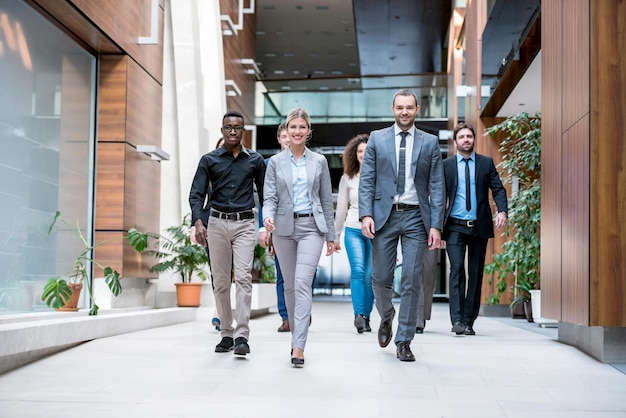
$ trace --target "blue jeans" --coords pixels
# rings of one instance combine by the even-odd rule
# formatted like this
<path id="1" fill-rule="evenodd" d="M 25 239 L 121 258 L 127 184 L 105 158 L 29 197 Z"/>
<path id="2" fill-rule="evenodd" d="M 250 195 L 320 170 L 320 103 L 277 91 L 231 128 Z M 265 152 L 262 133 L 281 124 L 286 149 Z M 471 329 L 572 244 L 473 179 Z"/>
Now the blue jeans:
<path id="1" fill-rule="evenodd" d="M 369 318 L 373 307 L 374 297 L 372 289 L 372 245 L 370 239 L 364 236 L 360 229 L 346 227 L 344 236 L 346 251 L 351 269 L 351 293 L 354 315 L 362 315 Z"/>
<path id="2" fill-rule="evenodd" d="M 288 314 L 285 301 L 284 292 L 284 281 L 279 262 L 277 257 L 274 256 L 275 263 L 277 276 L 276 284 L 277 300 L 277 307 L 282 320 L 288 320 Z"/>

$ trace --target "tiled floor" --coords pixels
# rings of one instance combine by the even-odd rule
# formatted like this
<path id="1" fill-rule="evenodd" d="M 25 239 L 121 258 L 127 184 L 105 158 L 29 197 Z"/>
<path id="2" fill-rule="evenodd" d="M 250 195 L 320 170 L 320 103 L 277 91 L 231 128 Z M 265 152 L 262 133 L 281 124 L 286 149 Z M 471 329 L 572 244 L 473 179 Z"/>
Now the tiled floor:
<path id="1" fill-rule="evenodd" d="M 373 333 L 358 335 L 352 325 L 352 312 L 350 303 L 325 302 L 318 299 L 314 301 L 313 320 L 306 352 L 306 366 L 295 370 L 289 362 L 290 334 L 275 332 L 280 322 L 276 313 L 251 320 L 251 353 L 244 359 L 235 358 L 232 353 L 216 354 L 213 349 L 220 337 L 207 322 L 195 322 L 143 331 L 93 341 L 0 376 L 0 417 L 5 418 L 40 417 L 132 417 L 197 418 L 218 417 L 506 417 L 626 417 L 626 375 L 613 366 L 601 363 L 574 348 L 556 342 L 556 330 L 539 328 L 519 320 L 480 317 L 475 326 L 476 336 L 456 336 L 451 333 L 446 304 L 435 304 L 432 318 L 424 335 L 417 335 L 411 347 L 418 359 L 413 363 L 401 363 L 396 358 L 393 344 L 383 349 L 378 346 L 376 336 L 378 317 L 373 313 Z"/>

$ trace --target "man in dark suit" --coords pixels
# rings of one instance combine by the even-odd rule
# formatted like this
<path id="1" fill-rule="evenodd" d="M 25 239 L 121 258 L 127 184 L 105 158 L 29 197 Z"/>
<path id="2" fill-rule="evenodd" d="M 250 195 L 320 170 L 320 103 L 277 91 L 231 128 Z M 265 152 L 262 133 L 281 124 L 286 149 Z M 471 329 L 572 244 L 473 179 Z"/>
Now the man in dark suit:
<path id="1" fill-rule="evenodd" d="M 418 306 L 422 289 L 422 264 L 425 251 L 439 248 L 444 214 L 444 187 L 442 161 L 437 137 L 416 129 L 414 124 L 419 108 L 415 93 L 410 90 L 400 90 L 394 94 L 392 106 L 396 123 L 391 127 L 371 132 L 362 165 L 359 187 L 359 213 L 363 234 L 372 239 L 373 270 L 372 280 L 376 306 L 382 321 L 377 334 L 380 347 L 386 347 L 392 339 L 392 323 L 395 313 L 392 301 L 394 269 L 396 264 L 398 240 L 401 240 L 403 265 L 401 277 L 401 294 L 397 331 L 395 339 L 397 358 L 403 361 L 415 361 L 410 345 L 416 331 Z"/>
<path id="2" fill-rule="evenodd" d="M 507 221 L 507 196 L 492 159 L 474 152 L 475 136 L 474 128 L 466 123 L 459 123 L 454 130 L 454 140 L 458 154 L 443 160 L 447 201 L 446 210 L 446 222 L 444 230 L 444 238 L 450 263 L 450 299 L 449 303 L 452 331 L 458 335 L 475 335 L 473 325 L 478 315 L 486 250 L 489 238 L 494 237 L 493 217 L 488 194 L 490 188 L 498 210 L 494 223 L 498 229 L 505 228 Z M 466 291 L 466 274 L 464 265 L 466 250 L 468 251 L 468 278 Z"/>

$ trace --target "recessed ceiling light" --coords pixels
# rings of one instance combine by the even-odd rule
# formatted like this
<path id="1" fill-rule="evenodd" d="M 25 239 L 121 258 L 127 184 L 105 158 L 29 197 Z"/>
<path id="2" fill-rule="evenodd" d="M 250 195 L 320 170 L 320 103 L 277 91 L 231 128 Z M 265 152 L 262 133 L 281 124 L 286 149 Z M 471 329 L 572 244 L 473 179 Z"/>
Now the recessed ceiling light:
<path id="1" fill-rule="evenodd" d="M 280 89 L 285 90 L 291 90 L 291 86 L 288 86 L 284 85 L 280 87 L 282 88 Z"/>
<path id="2" fill-rule="evenodd" d="M 284 73 L 284 71 L 282 70 L 274 70 L 273 73 L 279 75 L 285 74 Z"/>
<path id="3" fill-rule="evenodd" d="M 299 75 L 300 73 L 300 71 L 298 70 L 294 70 L 293 73 L 295 75 Z"/>
<path id="4" fill-rule="evenodd" d="M 344 73 L 341 71 L 332 71 L 331 74 L 334 75 L 340 75 Z"/>
<path id="5" fill-rule="evenodd" d="M 275 35 L 279 36 L 283 36 L 284 34 L 285 33 L 281 31 L 277 31 L 276 33 L 275 31 Z"/>
<path id="6" fill-rule="evenodd" d="M 348 66 L 353 66 L 351 67 L 356 66 L 358 65 L 355 63 L 348 63 Z"/>
<path id="7" fill-rule="evenodd" d="M 266 35 L 266 32 L 262 31 L 257 31 L 256 34 L 257 36 L 261 36 Z"/>
<path id="8" fill-rule="evenodd" d="M 330 89 L 326 86 L 321 86 L 320 85 L 319 90 L 328 90 Z"/>
<path id="9" fill-rule="evenodd" d="M 266 53 L 265 56 L 268 57 L 274 57 L 277 55 L 274 53 Z"/>
<path id="10" fill-rule="evenodd" d="M 286 57 L 293 57 L 296 55 L 293 53 L 284 53 L 283 56 Z"/>
<path id="11" fill-rule="evenodd" d="M 347 47 L 352 47 L 355 45 L 352 43 L 345 43 L 344 46 Z"/>
<path id="12" fill-rule="evenodd" d="M 314 74 L 319 75 L 324 75 L 325 73 L 325 71 L 320 70 L 316 70 L 315 69 Z"/>

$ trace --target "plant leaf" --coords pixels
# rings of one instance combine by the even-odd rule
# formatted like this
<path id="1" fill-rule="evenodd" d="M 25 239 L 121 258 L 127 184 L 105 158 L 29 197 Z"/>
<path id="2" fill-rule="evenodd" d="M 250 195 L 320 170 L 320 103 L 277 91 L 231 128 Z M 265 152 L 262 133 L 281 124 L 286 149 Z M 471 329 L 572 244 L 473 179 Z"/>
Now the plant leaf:
<path id="1" fill-rule="evenodd" d="M 120 276 L 118 272 L 113 270 L 110 266 L 103 269 L 105 277 L 105 282 L 112 293 L 116 296 L 122 293 L 123 288 L 122 288 L 120 280 Z"/>
<path id="2" fill-rule="evenodd" d="M 47 306 L 56 309 L 63 307 L 67 300 L 68 302 L 72 295 L 72 290 L 64 279 L 55 277 L 51 277 L 46 283 L 43 290 L 41 300 L 45 302 Z"/>

